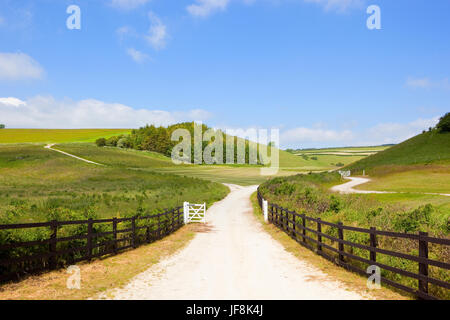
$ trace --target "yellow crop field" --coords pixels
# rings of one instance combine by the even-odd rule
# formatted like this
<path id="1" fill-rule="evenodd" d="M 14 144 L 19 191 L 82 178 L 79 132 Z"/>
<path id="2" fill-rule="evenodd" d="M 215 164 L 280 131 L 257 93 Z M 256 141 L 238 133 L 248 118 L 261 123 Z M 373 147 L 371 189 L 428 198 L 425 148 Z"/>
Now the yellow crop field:
<path id="1" fill-rule="evenodd" d="M 53 143 L 76 142 L 92 142 L 101 137 L 107 138 L 111 136 L 130 133 L 131 129 L 0 129 L 0 144 L 11 143 Z"/>

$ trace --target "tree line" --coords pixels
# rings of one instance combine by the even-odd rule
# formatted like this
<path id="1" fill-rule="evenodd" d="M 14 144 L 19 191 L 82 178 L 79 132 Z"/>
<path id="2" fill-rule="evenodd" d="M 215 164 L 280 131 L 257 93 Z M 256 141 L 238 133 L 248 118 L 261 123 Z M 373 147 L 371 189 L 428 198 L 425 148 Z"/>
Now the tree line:
<path id="1" fill-rule="evenodd" d="M 123 135 L 113 136 L 109 138 L 101 138 L 96 140 L 96 146 L 101 147 L 107 146 L 157 152 L 170 157 L 173 149 L 180 141 L 171 141 L 172 133 L 178 129 L 185 129 L 189 131 L 191 138 L 191 161 L 193 162 L 195 158 L 194 151 L 194 139 L 195 135 L 194 128 L 200 125 L 193 122 L 184 122 L 165 127 L 161 126 L 147 125 L 138 129 L 133 129 L 129 135 Z M 249 163 L 250 148 L 258 148 L 251 143 L 247 140 L 244 141 L 245 151 L 245 164 Z M 214 132 L 223 134 L 223 158 L 228 159 L 226 144 L 226 140 L 230 138 L 229 136 L 226 137 L 220 130 L 214 130 Z M 237 164 L 238 150 L 238 138 L 234 136 L 234 148 L 232 157 Z M 212 141 L 202 141 L 202 153 L 211 142 Z M 201 129 L 203 133 L 210 129 L 212 129 L 202 123 Z M 262 164 L 259 158 L 257 164 Z"/>

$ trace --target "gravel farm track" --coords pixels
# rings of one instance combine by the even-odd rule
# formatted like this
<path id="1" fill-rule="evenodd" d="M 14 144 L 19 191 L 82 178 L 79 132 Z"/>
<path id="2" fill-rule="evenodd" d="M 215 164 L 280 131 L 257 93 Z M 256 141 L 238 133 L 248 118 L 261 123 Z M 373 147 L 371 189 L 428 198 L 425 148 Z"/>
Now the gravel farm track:
<path id="1" fill-rule="evenodd" d="M 284 249 L 282 245 L 265 232 L 254 216 L 249 196 L 256 191 L 256 186 L 244 187 L 233 185 L 227 185 L 231 191 L 226 198 L 210 207 L 207 212 L 207 223 L 199 226 L 200 230 L 192 241 L 183 249 L 153 266 L 130 281 L 125 287 L 108 292 L 93 299 L 107 299 L 111 298 L 120 300 L 133 299 L 176 299 L 213 300 L 236 299 L 304 300 L 315 299 L 371 299 L 371 297 L 361 295 L 348 289 L 341 283 L 332 279 L 321 271 L 298 259 Z"/>

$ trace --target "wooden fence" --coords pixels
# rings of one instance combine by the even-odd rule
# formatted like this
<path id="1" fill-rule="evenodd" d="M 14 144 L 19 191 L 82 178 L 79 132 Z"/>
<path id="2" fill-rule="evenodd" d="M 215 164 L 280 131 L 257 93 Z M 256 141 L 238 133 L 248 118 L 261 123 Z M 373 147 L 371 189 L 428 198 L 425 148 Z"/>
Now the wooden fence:
<path id="1" fill-rule="evenodd" d="M 149 243 L 162 238 L 178 229 L 184 224 L 182 207 L 178 207 L 163 213 L 145 216 L 137 216 L 129 218 L 93 219 L 78 221 L 54 221 L 43 223 L 16 224 L 0 225 L 0 236 L 3 232 L 3 239 L 0 248 L 0 282 L 17 279 L 23 275 L 55 269 L 82 261 L 118 253 L 127 249 L 136 248 L 143 243 Z M 31 228 L 35 230 L 34 237 L 37 233 L 41 239 L 21 242 L 15 241 L 12 233 L 24 233 Z"/>
<path id="2" fill-rule="evenodd" d="M 381 282 L 414 295 L 420 299 L 438 299 L 429 293 L 429 283 L 441 288 L 449 294 L 450 283 L 429 276 L 429 266 L 443 269 L 447 276 L 450 269 L 450 263 L 433 260 L 428 258 L 429 245 L 450 246 L 450 239 L 446 239 L 430 237 L 427 233 L 412 234 L 384 231 L 378 230 L 374 227 L 367 229 L 350 226 L 346 226 L 341 223 L 336 224 L 324 221 L 319 218 L 314 218 L 288 210 L 277 205 L 268 203 L 268 220 L 286 233 L 297 242 L 327 259 L 351 271 L 367 276 L 366 270 L 361 268 L 361 265 L 374 265 L 393 274 L 407 277 L 417 280 L 417 287 L 413 288 L 382 276 Z M 417 242 L 418 256 L 384 249 L 378 247 L 377 236 L 389 237 L 399 239 L 407 239 Z M 408 260 L 418 264 L 418 273 L 381 263 L 377 261 L 377 254 Z M 357 243 L 344 239 L 344 233 L 347 231 L 368 235 L 369 245 Z M 322 226 L 330 227 L 337 231 L 337 237 L 322 232 Z M 353 249 L 368 251 L 368 259 L 352 253 Z M 259 204 L 261 208 L 263 199 L 258 189 L 257 195 Z M 331 244 L 323 243 L 323 239 L 329 239 Z M 311 224 L 315 225 L 315 229 L 307 226 Z M 336 248 L 332 243 L 338 244 Z"/>

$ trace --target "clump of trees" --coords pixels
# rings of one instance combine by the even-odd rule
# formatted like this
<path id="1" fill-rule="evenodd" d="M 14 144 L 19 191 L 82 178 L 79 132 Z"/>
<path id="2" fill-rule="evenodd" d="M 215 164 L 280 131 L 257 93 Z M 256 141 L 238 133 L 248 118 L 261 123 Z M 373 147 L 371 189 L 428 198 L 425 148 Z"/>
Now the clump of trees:
<path id="1" fill-rule="evenodd" d="M 167 127 L 150 125 L 132 130 L 129 135 L 125 135 L 113 136 L 109 138 L 101 138 L 96 140 L 97 146 L 102 147 L 108 146 L 112 147 L 129 148 L 137 150 L 143 150 L 156 152 L 167 156 L 171 156 L 173 147 L 179 143 L 178 141 L 172 141 L 171 138 L 174 131 L 178 129 L 185 129 L 190 132 L 191 140 L 191 161 L 193 162 L 195 158 L 194 151 L 194 127 L 200 125 L 193 122 L 185 122 L 172 125 Z M 249 141 L 245 140 L 245 162 L 249 164 L 250 145 Z M 233 154 L 234 162 L 237 163 L 237 137 L 234 137 L 234 147 Z M 226 139 L 224 135 L 223 143 L 224 161 L 227 157 Z M 202 141 L 202 152 L 209 145 L 209 141 Z M 210 128 L 202 123 L 202 133 L 206 132 Z M 258 164 L 262 163 L 258 158 Z"/>
<path id="2" fill-rule="evenodd" d="M 439 122 L 436 126 L 439 132 L 450 132 L 450 112 L 448 112 L 442 117 L 441 117 Z"/>
<path id="3" fill-rule="evenodd" d="M 0 124 L 0 129 L 5 129 L 6 127 L 4 124 Z"/>

